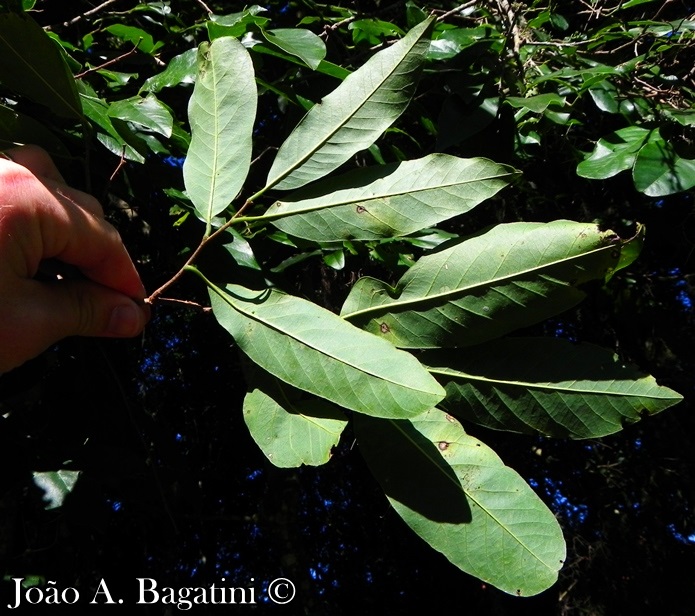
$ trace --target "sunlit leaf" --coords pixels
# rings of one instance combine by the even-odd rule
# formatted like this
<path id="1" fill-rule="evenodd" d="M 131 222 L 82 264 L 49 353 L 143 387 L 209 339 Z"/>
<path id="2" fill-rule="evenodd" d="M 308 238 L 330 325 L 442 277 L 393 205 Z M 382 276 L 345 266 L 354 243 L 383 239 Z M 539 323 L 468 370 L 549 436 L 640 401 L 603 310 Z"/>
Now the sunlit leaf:
<path id="1" fill-rule="evenodd" d="M 257 95 L 252 62 L 244 46 L 236 38 L 224 37 L 201 45 L 199 53 L 199 71 L 188 111 L 192 134 L 191 143 L 183 168 L 185 186 L 190 199 L 204 220 L 210 221 L 230 204 L 243 185 L 249 170 L 252 150 L 252 131 L 256 113 Z"/>
<path id="2" fill-rule="evenodd" d="M 375 416 L 400 418 L 411 417 L 433 406 L 443 398 L 444 391 L 412 355 L 396 349 L 390 344 L 354 327 L 334 314 L 308 301 L 270 289 L 254 291 L 230 284 L 225 290 L 211 285 L 210 295 L 213 311 L 219 323 L 230 333 L 241 350 L 261 367 L 283 381 L 349 409 Z"/>
<path id="3" fill-rule="evenodd" d="M 170 112 L 165 105 L 160 102 L 155 96 L 151 95 L 143 98 L 138 96 L 112 103 L 109 107 L 108 112 L 109 116 L 113 117 L 136 124 L 166 137 L 171 136 L 173 125 L 173 118 Z"/>
<path id="4" fill-rule="evenodd" d="M 643 416 L 658 413 L 680 401 L 683 397 L 668 388 L 659 386 L 652 377 L 623 362 L 611 351 L 587 344 L 576 344 L 553 338 L 512 338 L 498 340 L 464 350 L 427 352 L 422 360 L 445 387 L 448 394 L 442 406 L 458 417 L 495 429 L 559 437 L 584 438 L 600 437 L 620 431 L 624 426 L 639 421 Z"/>
<path id="5" fill-rule="evenodd" d="M 156 93 L 165 88 L 172 87 L 182 84 L 190 84 L 194 83 L 197 69 L 197 49 L 194 48 L 176 56 L 170 60 L 165 70 L 147 79 L 141 88 L 141 92 L 146 91 Z"/>
<path id="6" fill-rule="evenodd" d="M 33 477 L 34 483 L 44 491 L 43 499 L 45 503 L 45 510 L 61 507 L 65 499 L 73 490 L 81 472 L 68 470 L 58 470 L 60 471 L 42 472 L 34 472 Z"/>
<path id="7" fill-rule="evenodd" d="M 411 420 L 389 420 L 355 417 L 355 425 L 358 444 L 370 468 L 382 486 L 393 507 L 412 530 L 462 570 L 508 593 L 520 596 L 535 595 L 550 587 L 556 580 L 565 558 L 565 545 L 560 527 L 553 515 L 518 473 L 506 466 L 493 450 L 465 432 L 455 419 L 437 410 L 431 410 Z"/>
<path id="8" fill-rule="evenodd" d="M 428 44 L 425 36 L 432 24 L 431 19 L 412 29 L 405 38 L 388 48 L 375 54 L 365 65 L 350 75 L 330 94 L 311 109 L 280 148 L 268 176 L 267 185 L 286 190 L 298 188 L 333 171 L 357 152 L 368 147 L 402 114 L 412 97 Z"/>
<path id="9" fill-rule="evenodd" d="M 347 418 L 340 410 L 329 402 L 297 390 L 263 372 L 263 379 L 258 379 L 252 391 L 246 395 L 243 406 L 244 419 L 255 442 L 272 463 L 279 467 L 297 467 L 303 464 L 316 466 L 328 462 L 332 450 L 338 443 L 343 430 L 347 424 Z"/>
<path id="10" fill-rule="evenodd" d="M 497 164 L 485 159 L 462 159 L 443 154 L 434 154 L 421 159 L 356 170 L 334 179 L 320 182 L 294 193 L 272 205 L 265 216 L 285 216 L 274 223 L 277 227 L 291 235 L 316 241 L 366 240 L 405 235 L 421 230 L 468 211 L 506 186 L 517 173 L 512 168 Z"/>
<path id="11" fill-rule="evenodd" d="M 496 226 L 487 232 L 423 257 L 409 269 L 394 288 L 372 278 L 364 277 L 355 284 L 341 311 L 345 319 L 403 348 L 423 348 L 467 346 L 495 338 L 514 330 L 540 321 L 574 306 L 585 296 L 578 286 L 592 279 L 603 279 L 614 271 L 620 262 L 622 241 L 611 231 L 600 231 L 597 225 L 563 221 L 548 223 L 514 223 Z"/>

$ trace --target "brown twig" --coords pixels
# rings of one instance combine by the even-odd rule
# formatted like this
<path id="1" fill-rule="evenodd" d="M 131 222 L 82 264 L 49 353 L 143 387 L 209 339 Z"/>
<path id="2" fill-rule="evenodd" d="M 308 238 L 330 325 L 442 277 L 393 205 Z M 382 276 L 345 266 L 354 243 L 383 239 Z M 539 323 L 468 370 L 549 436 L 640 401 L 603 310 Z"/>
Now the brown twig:
<path id="1" fill-rule="evenodd" d="M 203 0 L 197 0 L 198 3 L 202 6 L 204 10 L 206 10 L 209 15 L 211 15 L 214 13 L 213 12 L 206 4 Z"/>
<path id="2" fill-rule="evenodd" d="M 106 1 L 94 8 L 84 12 L 83 14 L 77 16 L 70 20 L 63 23 L 64 28 L 72 25 L 87 17 L 89 17 L 99 12 L 108 6 L 119 1 L 117 0 L 106 0 Z"/>
<path id="3" fill-rule="evenodd" d="M 167 302 L 181 304 L 194 308 L 202 310 L 204 312 L 210 312 L 212 307 L 205 306 L 196 302 L 185 300 L 173 298 L 165 297 L 159 297 L 158 300 L 163 302 Z"/>
<path id="4" fill-rule="evenodd" d="M 76 75 L 75 74 L 75 79 L 81 79 L 87 75 L 91 73 L 102 69 L 106 67 L 114 64 L 120 61 L 136 52 L 139 45 L 139 41 L 132 49 L 119 56 L 108 61 L 101 65 L 96 67 L 92 67 Z"/>
<path id="5" fill-rule="evenodd" d="M 208 236 L 203 238 L 198 246 L 175 275 L 144 300 L 147 304 L 153 304 L 165 290 L 178 281 L 183 275 L 188 267 L 192 265 L 206 246 L 230 228 L 243 213 L 247 209 L 252 205 L 253 201 L 249 198 L 227 222 Z"/>
<path id="6" fill-rule="evenodd" d="M 437 17 L 437 21 L 440 22 L 445 20 L 450 17 L 459 13 L 466 9 L 471 7 L 477 4 L 479 0 L 470 0 L 464 3 L 457 7 Z"/>

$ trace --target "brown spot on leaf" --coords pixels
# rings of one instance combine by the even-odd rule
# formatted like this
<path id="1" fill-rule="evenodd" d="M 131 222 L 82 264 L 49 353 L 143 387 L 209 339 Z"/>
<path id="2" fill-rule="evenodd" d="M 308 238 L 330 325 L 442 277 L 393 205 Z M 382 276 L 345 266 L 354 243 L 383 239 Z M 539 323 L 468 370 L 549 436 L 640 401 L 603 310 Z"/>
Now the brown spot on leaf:
<path id="1" fill-rule="evenodd" d="M 444 451 L 449 448 L 449 443 L 445 441 L 441 441 L 438 443 L 438 447 L 440 451 Z"/>
<path id="2" fill-rule="evenodd" d="M 366 208 L 360 205 L 359 204 L 356 208 L 356 212 L 359 214 L 366 212 Z"/>
<path id="3" fill-rule="evenodd" d="M 386 334 L 390 332 L 390 327 L 385 323 L 381 323 L 380 326 L 380 330 L 382 334 Z"/>
<path id="4" fill-rule="evenodd" d="M 522 596 L 520 595 L 522 594 L 520 589 L 517 589 L 516 591 L 516 595 L 518 596 Z"/>
<path id="5" fill-rule="evenodd" d="M 456 423 L 456 419 L 451 415 L 450 414 L 446 414 L 445 416 L 448 421 L 452 423 Z"/>

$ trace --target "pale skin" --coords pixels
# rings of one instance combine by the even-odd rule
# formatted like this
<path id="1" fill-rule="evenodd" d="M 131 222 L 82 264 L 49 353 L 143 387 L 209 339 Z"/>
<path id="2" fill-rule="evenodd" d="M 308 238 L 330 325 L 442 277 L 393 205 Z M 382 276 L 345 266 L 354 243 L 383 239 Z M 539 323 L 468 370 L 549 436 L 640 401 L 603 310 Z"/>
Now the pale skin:
<path id="1" fill-rule="evenodd" d="M 36 356 L 58 341 L 69 336 L 132 337 L 141 333 L 149 317 L 149 308 L 144 304 L 145 289 L 116 229 L 105 220 L 101 206 L 93 197 L 67 185 L 49 155 L 35 145 L 4 150 L 9 159 L 0 155 L 0 374 L 7 372 Z M 36 280 L 40 265 L 48 259 L 75 267 L 79 272 L 79 279 Z"/>

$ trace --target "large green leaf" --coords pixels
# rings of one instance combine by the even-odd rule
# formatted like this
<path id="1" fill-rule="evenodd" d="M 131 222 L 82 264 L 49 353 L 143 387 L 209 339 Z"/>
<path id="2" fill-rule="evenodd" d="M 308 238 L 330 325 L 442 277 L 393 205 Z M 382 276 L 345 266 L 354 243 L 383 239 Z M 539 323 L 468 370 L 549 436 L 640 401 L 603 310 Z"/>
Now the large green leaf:
<path id="1" fill-rule="evenodd" d="M 664 196 L 685 191 L 695 186 L 695 160 L 682 158 L 670 144 L 663 140 L 659 140 L 646 144 L 637 155 L 633 169 L 633 177 L 636 188 L 647 195 L 655 197 Z"/>
<path id="2" fill-rule="evenodd" d="M 252 150 L 252 133 L 256 112 L 257 95 L 253 67 L 249 54 L 239 41 L 230 37 L 222 37 L 209 44 L 201 44 L 199 52 L 199 71 L 188 111 L 192 134 L 191 142 L 183 168 L 184 180 L 188 195 L 203 219 L 210 222 L 214 216 L 223 211 L 236 196 L 243 185 L 249 170 Z"/>
<path id="3" fill-rule="evenodd" d="M 535 595 L 550 587 L 555 581 L 565 558 L 565 546 L 560 527 L 555 518 L 520 475 L 505 465 L 495 452 L 478 440 L 466 434 L 459 423 L 452 417 L 434 409 L 411 420 L 378 420 L 366 417 L 355 417 L 355 427 L 358 444 L 370 468 L 382 486 L 393 507 L 411 529 L 458 567 L 508 593 L 523 596 Z"/>
<path id="4" fill-rule="evenodd" d="M 409 269 L 394 288 L 372 278 L 362 278 L 354 286 L 341 311 L 345 319 L 404 348 L 425 348 L 466 346 L 492 339 L 519 328 L 530 325 L 572 307 L 585 296 L 576 286 L 591 280 L 604 278 L 626 263 L 621 261 L 621 250 L 625 245 L 613 231 L 600 231 L 597 225 L 560 220 L 549 223 L 513 223 L 496 226 L 487 232 L 422 258 Z"/>
<path id="5" fill-rule="evenodd" d="M 347 424 L 347 418 L 339 409 L 326 400 L 314 397 L 298 390 L 263 372 L 261 378 L 253 379 L 255 388 L 246 395 L 243 406 L 244 419 L 255 442 L 271 462 L 278 467 L 297 467 L 303 464 L 310 465 L 322 465 L 330 459 L 332 450 L 338 443 L 342 432 Z"/>
<path id="6" fill-rule="evenodd" d="M 219 323 L 232 335 L 240 349 L 261 367 L 283 381 L 352 410 L 380 417 L 405 418 L 413 416 L 436 405 L 444 396 L 444 391 L 435 380 L 412 355 L 396 349 L 387 342 L 354 327 L 334 314 L 308 301 L 271 289 L 256 292 L 233 284 L 223 289 L 210 284 L 211 307 Z"/>
<path id="7" fill-rule="evenodd" d="M 412 29 L 402 40 L 375 55 L 362 67 L 350 75 L 331 93 L 309 111 L 281 147 L 269 172 L 267 185 L 284 190 L 295 189 L 324 176 L 337 168 L 358 151 L 368 148 L 404 111 L 412 97 L 428 46 L 426 36 L 433 22 L 429 19 Z"/>
<path id="8" fill-rule="evenodd" d="M 630 126 L 610 134 L 600 139 L 590 156 L 577 165 L 577 174 L 583 177 L 591 179 L 605 179 L 616 175 L 621 172 L 632 168 L 639 151 L 655 132 L 636 126 Z"/>
<path id="9" fill-rule="evenodd" d="M 0 14 L 0 81 L 15 92 L 51 109 L 54 113 L 62 117 L 74 119 L 82 119 L 82 109 L 73 76 L 58 46 L 50 39 L 39 25 L 29 15 L 8 12 Z"/>
<path id="10" fill-rule="evenodd" d="M 274 203 L 266 212 L 266 216 L 284 216 L 274 222 L 277 227 L 291 235 L 316 241 L 371 240 L 386 237 L 406 235 L 434 225 L 471 209 L 503 188 L 516 173 L 512 168 L 484 159 L 463 159 L 443 154 L 434 154 L 421 159 L 363 169 L 357 169 L 333 180 L 319 182 L 292 194 L 286 199 Z"/>
<path id="11" fill-rule="evenodd" d="M 173 129 L 173 118 L 168 108 L 153 95 L 143 97 L 137 96 L 114 102 L 109 106 L 108 113 L 110 117 L 117 118 L 143 127 L 166 137 L 170 137 Z"/>
<path id="12" fill-rule="evenodd" d="M 575 344 L 555 338 L 514 338 L 493 341 L 454 353 L 449 351 L 429 351 L 421 359 L 446 388 L 447 396 L 442 405 L 456 416 L 491 428 L 524 433 L 538 433 L 554 437 L 591 438 L 604 436 L 619 431 L 626 425 L 639 421 L 644 415 L 657 413 L 679 402 L 683 397 L 668 388 L 657 385 L 653 378 L 622 362 L 611 351 L 587 344 Z"/>

